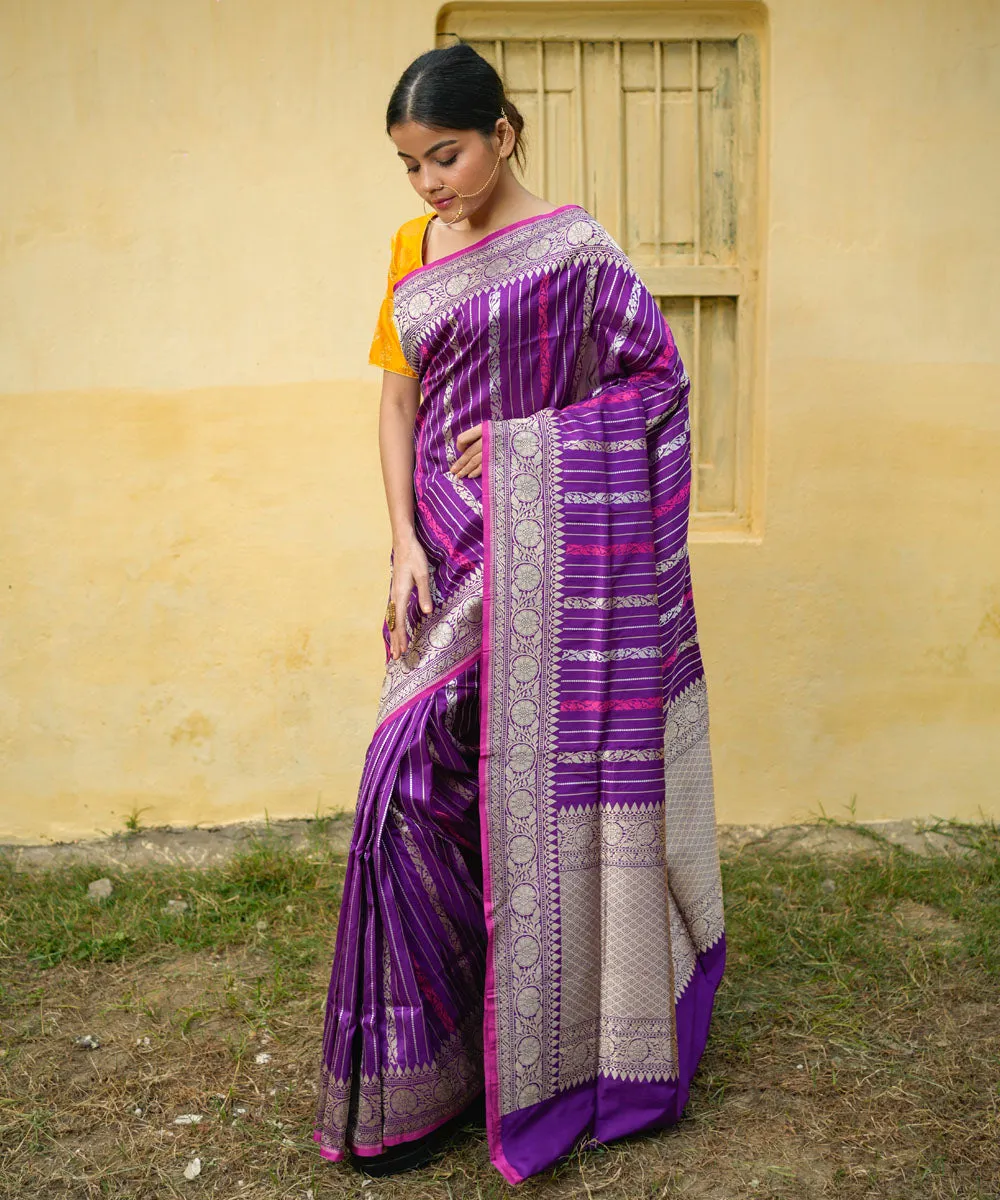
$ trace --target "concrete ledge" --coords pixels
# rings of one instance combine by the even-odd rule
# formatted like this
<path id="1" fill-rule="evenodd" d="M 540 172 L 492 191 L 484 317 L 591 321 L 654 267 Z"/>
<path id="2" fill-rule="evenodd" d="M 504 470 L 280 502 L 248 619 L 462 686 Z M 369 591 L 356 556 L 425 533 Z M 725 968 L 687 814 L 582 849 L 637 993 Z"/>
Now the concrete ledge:
<path id="1" fill-rule="evenodd" d="M 0 845 L 0 862 L 10 862 L 15 870 L 52 869 L 76 865 L 90 865 L 122 869 L 159 865 L 205 867 L 222 864 L 261 839 L 303 852 L 320 847 L 346 853 L 353 825 L 353 814 L 347 813 L 329 817 L 187 828 L 152 828 L 102 839 L 43 845 Z M 753 825 L 720 825 L 719 842 L 723 855 L 734 855 L 747 847 L 766 844 L 774 849 L 832 855 L 871 853 L 892 844 L 922 855 L 934 853 L 962 853 L 964 841 L 955 835 L 964 827 L 946 821 L 898 820 L 845 824 L 820 822 L 772 827 Z"/>

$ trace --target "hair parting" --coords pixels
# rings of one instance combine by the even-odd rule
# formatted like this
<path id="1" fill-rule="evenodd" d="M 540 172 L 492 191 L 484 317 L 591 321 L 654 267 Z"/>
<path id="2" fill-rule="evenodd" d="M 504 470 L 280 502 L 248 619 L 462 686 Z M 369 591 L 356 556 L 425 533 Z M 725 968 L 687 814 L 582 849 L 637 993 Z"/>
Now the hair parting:
<path id="1" fill-rule="evenodd" d="M 428 51 L 413 61 L 402 74 L 391 95 L 386 112 L 386 132 L 390 133 L 393 127 L 411 121 L 436 129 L 476 130 L 486 138 L 496 133 L 496 121 L 504 116 L 515 133 L 515 147 L 512 156 L 522 169 L 524 165 L 524 120 L 517 108 L 506 95 L 503 82 L 494 67 L 467 43 L 460 41 L 452 45 Z"/>

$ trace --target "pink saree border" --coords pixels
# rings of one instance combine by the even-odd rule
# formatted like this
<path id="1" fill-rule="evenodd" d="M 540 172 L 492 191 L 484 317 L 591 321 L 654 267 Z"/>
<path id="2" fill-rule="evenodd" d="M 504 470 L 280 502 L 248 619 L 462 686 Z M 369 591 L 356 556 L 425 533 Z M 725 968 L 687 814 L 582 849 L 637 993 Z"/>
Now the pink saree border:
<path id="1" fill-rule="evenodd" d="M 493 231 L 477 241 L 432 262 L 417 266 L 394 282 L 393 291 L 405 280 L 409 279 L 419 273 L 452 261 L 469 252 L 481 249 L 492 241 L 532 222 L 552 217 L 571 208 L 579 208 L 585 212 L 580 205 L 568 203 L 547 212 L 527 217 Z"/>
<path id="2" fill-rule="evenodd" d="M 313 1134 L 313 1140 L 320 1143 L 319 1150 L 321 1157 L 334 1162 L 344 1161 L 349 1153 L 359 1158 L 370 1157 L 377 1157 L 384 1152 L 384 1148 L 407 1144 L 428 1135 L 455 1118 L 452 1114 L 417 1130 L 400 1135 L 383 1137 L 381 1149 L 370 1147 L 352 1147 L 341 1150 L 334 1150 L 322 1145 L 322 1132 L 317 1130 Z"/>
<path id="3" fill-rule="evenodd" d="M 331 1149 L 322 1145 L 322 1133 L 318 1130 L 313 1132 L 313 1141 L 319 1144 L 318 1148 L 320 1156 L 325 1159 L 332 1162 L 343 1162 L 347 1156 L 346 1151 L 340 1151 Z"/>
<path id="4" fill-rule="evenodd" d="M 468 654 L 457 664 L 441 675 L 437 677 L 425 687 L 390 712 L 376 728 L 373 734 L 373 738 L 390 722 L 397 718 L 415 704 L 460 674 L 472 664 L 481 655 L 478 649 Z"/>
<path id="5" fill-rule="evenodd" d="M 489 719 L 490 691 L 490 673 L 486 663 L 489 651 L 492 610 L 491 572 L 492 564 L 490 483 L 488 475 L 492 440 L 491 421 L 482 422 L 482 486 L 484 559 L 480 691 L 480 731 L 479 786 L 480 836 L 483 861 L 483 897 L 487 942 L 483 1021 L 483 1050 L 485 1085 L 487 1135 L 491 1161 L 503 1177 L 514 1185 L 525 1179 L 507 1160 L 502 1148 L 495 1005 L 495 982 L 493 966 L 495 934 L 493 915 L 492 879 L 486 806 L 490 727 Z"/>

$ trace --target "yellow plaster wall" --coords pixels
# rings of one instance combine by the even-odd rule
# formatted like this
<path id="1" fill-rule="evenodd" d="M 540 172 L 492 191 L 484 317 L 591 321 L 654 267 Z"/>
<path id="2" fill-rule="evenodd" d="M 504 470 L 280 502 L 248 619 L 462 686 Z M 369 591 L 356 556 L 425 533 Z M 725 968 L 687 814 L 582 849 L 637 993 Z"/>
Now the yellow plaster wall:
<path id="1" fill-rule="evenodd" d="M 392 228 L 419 208 L 381 132 L 383 105 L 399 70 L 434 38 L 436 6 L 423 0 L 288 0 L 36 0 L 0 5 L 0 737 L 0 840 L 76 836 L 117 829 L 133 807 L 150 823 L 216 822 L 351 807 L 373 719 L 383 660 L 379 630 L 389 555 L 376 441 L 378 373 L 364 365 Z M 1000 814 L 1000 227 L 1000 8 L 990 1 L 776 0 L 769 8 L 766 240 L 761 395 L 765 459 L 761 541 L 696 544 L 695 582 L 711 695 L 719 816 L 726 821 L 780 821 L 851 803 L 860 817 Z"/>

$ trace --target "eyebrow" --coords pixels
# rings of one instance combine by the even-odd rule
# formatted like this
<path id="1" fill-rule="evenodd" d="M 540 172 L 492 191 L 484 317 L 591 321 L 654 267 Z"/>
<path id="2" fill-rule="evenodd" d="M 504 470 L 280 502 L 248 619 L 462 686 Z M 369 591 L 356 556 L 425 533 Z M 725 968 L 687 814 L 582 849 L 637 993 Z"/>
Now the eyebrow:
<path id="1" fill-rule="evenodd" d="M 428 157 L 437 151 L 449 145 L 458 144 L 458 139 L 446 139 L 432 145 L 424 154 L 424 157 Z M 414 156 L 406 154 L 399 150 L 397 153 L 399 157 L 410 158 L 414 158 Z"/>

